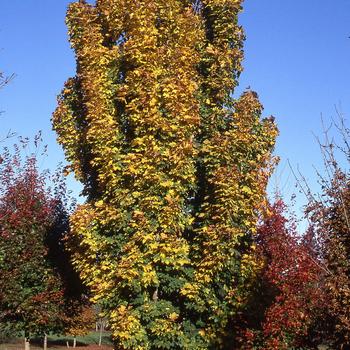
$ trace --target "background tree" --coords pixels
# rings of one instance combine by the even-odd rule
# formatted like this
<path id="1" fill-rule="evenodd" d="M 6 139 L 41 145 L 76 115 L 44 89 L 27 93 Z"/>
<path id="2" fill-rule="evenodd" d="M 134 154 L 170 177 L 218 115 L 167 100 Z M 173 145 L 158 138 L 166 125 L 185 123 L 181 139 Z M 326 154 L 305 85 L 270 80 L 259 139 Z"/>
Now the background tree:
<path id="1" fill-rule="evenodd" d="M 53 116 L 53 124 L 74 174 L 83 184 L 87 202 L 79 207 L 71 219 L 72 228 L 71 249 L 75 264 L 83 280 L 92 290 L 93 300 L 100 303 L 107 315 L 117 346 L 122 349 L 191 349 L 224 348 L 229 342 L 233 323 L 246 298 L 246 286 L 254 277 L 256 266 L 252 257 L 253 243 L 259 209 L 264 200 L 266 184 L 271 170 L 271 154 L 277 133 L 273 119 L 260 120 L 262 108 L 255 93 L 248 91 L 237 100 L 231 98 L 241 69 L 243 33 L 237 21 L 242 1 L 210 0 L 201 1 L 159 0 L 130 2 L 123 0 L 97 0 L 95 6 L 82 1 L 71 3 L 67 16 L 70 39 L 77 61 L 77 76 L 68 80 L 59 98 L 57 109 Z"/>
<path id="2" fill-rule="evenodd" d="M 63 301 L 63 292 L 59 277 L 47 257 L 47 248 L 45 244 L 45 239 L 48 232 L 55 219 L 57 199 L 49 194 L 46 188 L 46 177 L 45 173 L 40 174 L 37 167 L 35 155 L 29 156 L 23 162 L 20 153 L 20 147 L 16 147 L 16 153 L 13 157 L 8 150 L 3 153 L 0 168 L 0 225 L 1 229 L 0 254 L 0 317 L 2 326 L 10 325 L 12 332 L 23 331 L 28 343 L 30 334 L 41 334 L 55 328 L 61 305 Z"/>
<path id="3" fill-rule="evenodd" d="M 73 269 L 67 260 L 60 260 L 59 265 L 57 260 L 63 256 L 56 253 L 63 250 L 62 238 L 66 232 L 67 217 L 67 196 L 65 186 L 59 171 L 53 178 L 47 171 L 40 172 L 37 163 L 37 154 L 39 150 L 40 134 L 35 138 L 35 152 L 31 153 L 28 139 L 21 139 L 21 146 L 16 146 L 14 155 L 6 148 L 2 155 L 0 165 L 0 311 L 0 322 L 2 330 L 12 335 L 24 332 L 26 339 L 26 347 L 29 347 L 29 336 L 41 336 L 50 332 L 60 333 L 64 325 L 62 320 L 67 318 L 66 311 L 66 302 L 72 300 L 70 290 L 76 286 L 66 272 Z M 24 158 L 21 154 L 30 152 L 28 156 Z M 61 270 L 63 265 L 66 271 Z"/>
<path id="4" fill-rule="evenodd" d="M 69 231 L 69 214 L 75 206 L 75 201 L 70 197 L 65 184 L 62 178 L 62 169 L 58 170 L 55 175 L 54 180 L 56 190 L 55 197 L 59 199 L 56 204 L 56 214 L 55 219 L 45 239 L 45 243 L 48 249 L 48 258 L 53 264 L 58 274 L 63 287 L 63 303 L 61 304 L 60 311 L 57 322 L 59 325 L 59 333 L 62 334 L 73 336 L 73 347 L 76 347 L 76 337 L 87 334 L 93 327 L 94 322 L 97 316 L 92 307 L 88 299 L 89 291 L 82 282 L 77 273 L 73 268 L 71 261 L 71 254 L 66 247 L 68 241 Z M 67 345 L 69 346 L 68 340 Z"/>
<path id="5" fill-rule="evenodd" d="M 96 319 L 96 315 L 91 305 L 85 300 L 85 305 L 78 301 L 71 301 L 70 304 L 65 304 L 65 318 L 63 319 L 64 323 L 64 334 L 67 335 L 73 336 L 73 348 L 75 348 L 77 343 L 77 336 L 83 336 L 90 332 L 94 327 Z M 67 347 L 69 347 L 69 342 L 67 339 Z"/>
<path id="6" fill-rule="evenodd" d="M 324 158 L 324 175 L 318 174 L 322 186 L 323 194 L 317 197 L 310 195 L 307 212 L 322 245 L 322 257 L 328 272 L 325 279 L 326 292 L 329 300 L 324 318 L 326 322 L 323 328 L 323 337 L 333 347 L 345 349 L 350 346 L 350 244 L 349 236 L 350 222 L 350 180 L 348 171 L 342 169 L 348 164 L 350 152 L 349 141 L 350 132 L 343 117 L 339 112 L 339 118 L 333 122 L 338 132 L 338 145 L 330 137 L 329 130 L 325 131 L 325 139 L 323 143 L 319 142 L 320 148 Z"/>
<path id="7" fill-rule="evenodd" d="M 254 294 L 251 307 L 246 312 L 255 330 L 250 334 L 260 349 L 275 349 L 306 348 L 310 345 L 314 349 L 314 329 L 324 311 L 324 306 L 327 302 L 324 286 L 325 269 L 320 259 L 313 231 L 310 229 L 304 237 L 297 233 L 295 220 L 291 218 L 282 199 L 277 199 L 275 203 L 269 206 L 267 214 L 264 219 L 263 223 L 259 226 L 257 238 L 257 253 L 263 263 L 259 277 L 258 292 Z"/>
<path id="8" fill-rule="evenodd" d="M 96 321 L 95 326 L 96 332 L 99 332 L 99 346 L 103 345 L 102 344 L 102 339 L 105 331 L 107 330 L 108 326 L 108 318 L 103 314 L 101 309 L 99 305 L 98 304 L 94 304 L 93 307 L 96 317 Z"/>

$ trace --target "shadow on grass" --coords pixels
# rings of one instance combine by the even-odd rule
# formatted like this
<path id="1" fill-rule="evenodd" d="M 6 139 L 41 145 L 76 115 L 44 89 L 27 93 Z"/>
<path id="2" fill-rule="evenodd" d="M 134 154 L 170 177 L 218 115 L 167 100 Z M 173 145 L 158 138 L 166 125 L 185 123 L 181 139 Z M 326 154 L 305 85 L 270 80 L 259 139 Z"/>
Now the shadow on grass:
<path id="1" fill-rule="evenodd" d="M 50 336 L 48 339 L 48 348 L 53 347 L 66 347 L 67 345 L 67 340 L 68 342 L 70 347 L 73 347 L 73 338 L 68 337 L 66 338 L 63 337 L 58 339 L 50 339 Z M 39 347 L 43 347 L 43 339 L 41 338 L 35 338 L 31 339 L 31 345 L 33 345 Z M 76 340 L 76 345 L 77 347 L 81 347 L 90 345 L 90 343 L 86 341 Z"/>
<path id="2" fill-rule="evenodd" d="M 100 336 L 99 332 L 91 332 L 84 336 L 78 336 L 76 339 L 76 347 L 93 347 L 99 349 L 98 345 Z M 48 348 L 55 348 L 59 349 L 63 348 L 67 348 L 67 340 L 71 349 L 73 346 L 74 337 L 70 336 L 64 336 L 48 335 Z M 9 338 L 0 338 L 0 350 L 15 350 L 13 349 L 23 350 L 23 345 L 24 340 L 21 338 L 7 337 Z M 43 348 L 44 337 L 33 337 L 30 342 L 32 350 L 41 349 Z M 112 348 L 113 343 L 109 332 L 104 332 L 102 336 L 102 347 Z"/>

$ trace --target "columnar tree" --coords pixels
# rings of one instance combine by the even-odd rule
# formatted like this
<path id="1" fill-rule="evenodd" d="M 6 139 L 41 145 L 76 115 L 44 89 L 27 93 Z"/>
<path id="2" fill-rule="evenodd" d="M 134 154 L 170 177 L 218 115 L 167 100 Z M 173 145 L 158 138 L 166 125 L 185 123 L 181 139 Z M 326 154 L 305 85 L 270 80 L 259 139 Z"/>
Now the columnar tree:
<path id="1" fill-rule="evenodd" d="M 259 208 L 263 201 L 272 161 L 271 154 L 277 132 L 272 119 L 260 120 L 262 107 L 255 92 L 247 91 L 238 99 L 231 98 L 241 69 L 243 32 L 237 21 L 242 1 L 212 0 L 195 1 L 179 0 L 97 0 L 95 6 L 82 1 L 71 3 L 67 16 L 70 39 L 77 61 L 77 75 L 66 82 L 53 117 L 53 124 L 74 174 L 83 184 L 87 202 L 78 208 L 71 219 L 72 230 L 71 247 L 76 267 L 109 318 L 116 344 L 122 349 L 152 349 L 156 348 L 189 349 L 224 348 L 228 343 L 227 336 L 237 313 L 245 299 L 245 286 L 254 277 L 255 263 L 251 253 Z"/>

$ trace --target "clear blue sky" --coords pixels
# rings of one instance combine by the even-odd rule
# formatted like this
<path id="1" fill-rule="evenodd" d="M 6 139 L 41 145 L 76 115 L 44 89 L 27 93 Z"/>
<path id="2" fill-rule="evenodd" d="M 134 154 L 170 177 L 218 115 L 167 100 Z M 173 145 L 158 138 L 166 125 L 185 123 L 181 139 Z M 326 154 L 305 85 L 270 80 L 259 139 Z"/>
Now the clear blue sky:
<path id="1" fill-rule="evenodd" d="M 277 181 L 284 194 L 289 197 L 294 190 L 294 180 L 285 164 L 288 158 L 295 167 L 298 163 L 300 168 L 316 190 L 316 180 L 312 165 L 320 166 L 320 158 L 317 145 L 311 133 L 321 134 L 320 114 L 326 119 L 335 115 L 335 105 L 341 104 L 345 114 L 350 115 L 350 32 L 350 0 L 345 0 L 246 0 L 240 22 L 244 26 L 247 36 L 245 48 L 245 70 L 241 77 L 241 85 L 238 92 L 249 86 L 258 92 L 265 107 L 265 115 L 275 115 L 280 131 L 276 152 L 281 158 L 281 164 L 272 184 Z M 63 154 L 55 139 L 55 135 L 51 130 L 50 117 L 56 105 L 56 97 L 68 77 L 74 75 L 75 63 L 73 54 L 69 47 L 64 19 L 68 0 L 0 0 L 1 19 L 0 24 L 0 70 L 4 70 L 7 74 L 14 72 L 17 76 L 12 83 L 0 92 L 0 109 L 5 111 L 1 118 L 1 135 L 11 129 L 24 136 L 32 136 L 39 130 L 43 131 L 45 141 L 49 147 L 49 157 L 42 166 L 51 167 L 63 160 Z M 77 187 L 71 182 L 73 189 Z"/>

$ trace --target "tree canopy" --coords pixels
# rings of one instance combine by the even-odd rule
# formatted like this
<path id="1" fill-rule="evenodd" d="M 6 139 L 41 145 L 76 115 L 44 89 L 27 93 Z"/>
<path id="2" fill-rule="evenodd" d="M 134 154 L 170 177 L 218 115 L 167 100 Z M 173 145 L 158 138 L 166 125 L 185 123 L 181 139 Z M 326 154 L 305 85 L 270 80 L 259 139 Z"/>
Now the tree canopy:
<path id="1" fill-rule="evenodd" d="M 104 311 L 109 317 L 114 339 L 121 349 L 191 349 L 224 348 L 232 335 L 230 330 L 236 314 L 244 303 L 247 283 L 253 278 L 256 264 L 252 256 L 253 242 L 259 210 L 265 199 L 266 184 L 274 162 L 271 155 L 277 133 L 273 119 L 261 119 L 262 107 L 255 92 L 247 91 L 238 99 L 232 98 L 242 67 L 244 33 L 238 23 L 241 1 L 211 0 L 200 1 L 160 0 L 130 2 L 123 0 L 99 0 L 93 5 L 83 1 L 71 3 L 67 15 L 70 41 L 76 55 L 77 75 L 68 80 L 58 100 L 58 106 L 53 116 L 53 124 L 74 174 L 83 184 L 87 202 L 79 207 L 71 218 L 74 263 L 85 283 L 91 288 L 94 300 L 102 304 Z"/>

